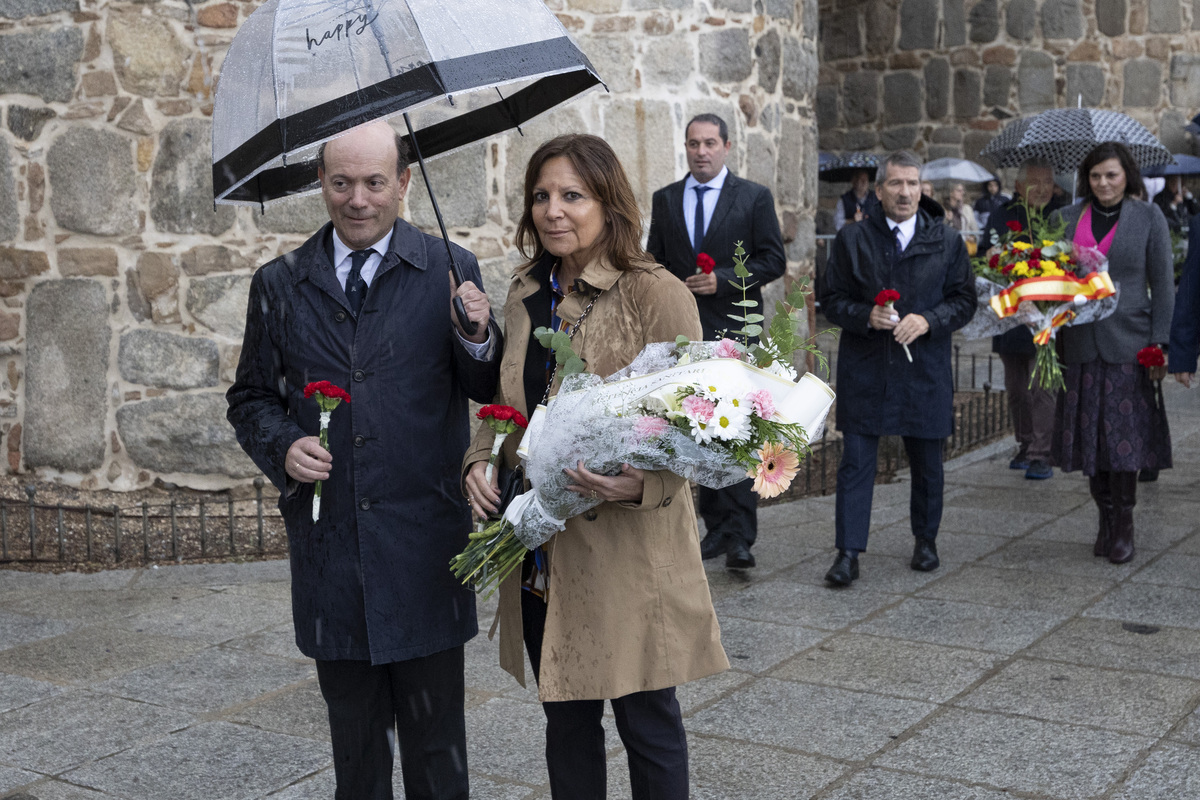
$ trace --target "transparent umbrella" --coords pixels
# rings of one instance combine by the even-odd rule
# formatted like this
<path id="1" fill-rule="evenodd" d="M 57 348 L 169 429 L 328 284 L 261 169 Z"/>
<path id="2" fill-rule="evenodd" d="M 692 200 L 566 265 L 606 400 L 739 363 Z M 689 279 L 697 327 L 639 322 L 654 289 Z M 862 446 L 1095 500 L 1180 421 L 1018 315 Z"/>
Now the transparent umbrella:
<path id="1" fill-rule="evenodd" d="M 366 122 L 402 114 L 408 131 L 408 142 L 419 162 L 448 252 L 450 243 L 423 161 L 514 128 L 586 90 L 602 84 L 593 67 L 541 0 L 268 0 L 249 17 L 232 41 L 221 71 L 213 111 L 213 182 L 215 203 L 265 205 L 274 200 L 319 190 L 315 157 L 319 144 Z M 456 300 L 459 317 L 468 333 L 474 329 Z M 452 253 L 450 257 L 456 281 L 463 282 Z"/>
<path id="2" fill-rule="evenodd" d="M 985 183 L 996 178 L 993 174 L 974 162 L 968 160 L 956 158 L 940 158 L 926 163 L 921 170 L 921 179 L 930 181 L 951 180 L 975 183 Z"/>

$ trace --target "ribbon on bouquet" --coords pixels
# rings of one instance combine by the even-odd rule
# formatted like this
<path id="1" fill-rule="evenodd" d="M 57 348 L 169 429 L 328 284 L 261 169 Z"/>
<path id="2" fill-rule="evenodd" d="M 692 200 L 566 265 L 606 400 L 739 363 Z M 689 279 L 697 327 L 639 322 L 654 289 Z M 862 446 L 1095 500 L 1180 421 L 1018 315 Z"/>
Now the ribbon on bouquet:
<path id="1" fill-rule="evenodd" d="M 1050 324 L 1040 330 L 1034 335 L 1033 340 L 1035 344 L 1040 346 L 1047 345 L 1053 337 L 1054 330 L 1074 320 L 1077 315 L 1076 312 L 1070 309 L 1065 309 L 1051 318 Z"/>
<path id="2" fill-rule="evenodd" d="M 1072 275 L 1027 278 L 1017 281 L 990 299 L 991 310 L 1001 319 L 1016 314 L 1021 303 L 1028 301 L 1075 302 L 1081 305 L 1085 302 L 1112 296 L 1116 291 L 1109 273 L 1096 271 L 1080 279 Z M 1073 314 L 1061 322 L 1057 322 L 1051 327 L 1058 327 L 1073 318 Z M 1058 314 L 1055 321 L 1064 315 Z M 1046 340 L 1050 337 L 1047 331 Z"/>

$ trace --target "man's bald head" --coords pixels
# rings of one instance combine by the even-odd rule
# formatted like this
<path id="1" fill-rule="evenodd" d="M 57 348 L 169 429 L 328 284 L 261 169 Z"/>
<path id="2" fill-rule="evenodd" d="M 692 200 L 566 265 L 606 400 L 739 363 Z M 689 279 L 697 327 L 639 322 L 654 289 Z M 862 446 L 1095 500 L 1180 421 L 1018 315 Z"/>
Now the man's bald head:
<path id="1" fill-rule="evenodd" d="M 411 156 L 409 148 L 403 137 L 384 120 L 377 120 L 357 127 L 342 135 L 320 145 L 317 155 L 317 165 L 319 170 L 324 170 L 327 148 L 337 148 L 344 145 L 353 146 L 361 146 L 364 141 L 379 143 L 385 138 L 389 138 L 393 141 L 397 158 L 396 174 L 399 178 L 411 164 Z"/>

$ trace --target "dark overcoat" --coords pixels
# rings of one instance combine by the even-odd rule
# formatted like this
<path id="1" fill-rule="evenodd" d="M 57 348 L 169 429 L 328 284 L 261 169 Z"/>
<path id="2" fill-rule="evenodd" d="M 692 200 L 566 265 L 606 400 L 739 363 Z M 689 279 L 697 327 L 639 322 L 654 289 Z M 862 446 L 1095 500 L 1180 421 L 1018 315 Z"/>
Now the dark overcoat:
<path id="1" fill-rule="evenodd" d="M 730 319 L 729 314 L 743 315 L 746 310 L 733 305 L 743 295 L 729 283 L 735 280 L 733 258 L 736 242 L 741 241 L 746 252 L 746 266 L 753 276 L 746 281 L 755 285 L 747 292 L 746 299 L 759 303 L 756 311 L 762 314 L 762 287 L 783 276 L 786 270 L 786 260 L 782 237 L 771 192 L 765 187 L 728 173 L 701 243 L 702 251 L 714 258 L 717 287 L 715 295 L 695 295 L 705 340 L 714 340 L 721 331 L 739 329 L 742 325 Z M 647 250 L 656 262 L 684 281 L 696 273 L 696 252 L 688 234 L 682 209 L 686 178 L 654 192 Z"/>
<path id="2" fill-rule="evenodd" d="M 883 214 L 846 225 L 836 236 L 822 284 L 821 307 L 828 320 L 840 327 L 836 382 L 838 395 L 836 418 L 838 430 L 865 435 L 898 435 L 925 438 L 944 438 L 952 433 L 953 386 L 951 360 L 951 333 L 971 320 L 976 306 L 974 282 L 965 246 L 958 233 L 921 208 L 913 238 L 898 260 L 893 257 L 894 239 Z M 901 294 L 894 307 L 900 316 L 918 312 L 929 322 L 930 330 L 909 345 L 914 360 L 910 363 L 891 332 L 869 328 L 868 319 L 878 292 L 892 288 Z"/>
<path id="3" fill-rule="evenodd" d="M 288 530 L 296 643 L 303 654 L 319 660 L 368 660 L 376 664 L 412 659 L 460 645 L 477 633 L 474 595 L 451 575 L 448 561 L 465 546 L 472 521 L 459 487 L 459 463 L 469 443 L 468 396 L 485 403 L 496 394 L 501 346 L 497 325 L 490 325 L 497 344 L 488 363 L 475 360 L 463 347 L 450 322 L 449 259 L 443 242 L 399 220 L 356 320 L 334 273 L 330 223 L 296 250 L 264 265 L 252 278 L 244 342 L 235 382 L 228 392 L 228 417 L 243 448 L 281 493 L 279 505 Z M 303 397 L 306 384 L 325 379 L 349 391 L 352 401 L 333 410 L 329 431 L 332 476 L 324 484 L 319 522 L 312 523 L 313 485 L 294 482 L 285 474 L 284 457 L 294 440 L 319 433 L 317 400 Z M 456 246 L 456 258 L 469 280 L 483 286 L 474 256 Z"/>
<path id="4" fill-rule="evenodd" d="M 1169 363 L 1168 368 L 1170 373 L 1195 373 L 1200 352 L 1200 215 L 1193 217 L 1190 223 L 1188 253 L 1178 287 L 1170 332 L 1168 356 Z"/>

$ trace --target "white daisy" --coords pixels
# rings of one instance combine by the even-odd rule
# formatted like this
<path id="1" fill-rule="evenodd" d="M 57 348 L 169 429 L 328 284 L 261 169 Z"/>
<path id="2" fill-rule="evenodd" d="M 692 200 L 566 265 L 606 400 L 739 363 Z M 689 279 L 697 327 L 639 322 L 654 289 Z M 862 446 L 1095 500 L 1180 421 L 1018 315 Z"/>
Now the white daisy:
<path id="1" fill-rule="evenodd" d="M 730 401 L 719 401 L 715 407 L 710 425 L 712 429 L 712 437 L 724 441 L 731 441 L 748 439 L 751 433 L 750 418 L 752 411 L 752 405 L 741 399 L 737 404 Z"/>

